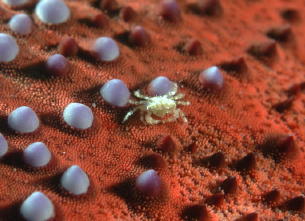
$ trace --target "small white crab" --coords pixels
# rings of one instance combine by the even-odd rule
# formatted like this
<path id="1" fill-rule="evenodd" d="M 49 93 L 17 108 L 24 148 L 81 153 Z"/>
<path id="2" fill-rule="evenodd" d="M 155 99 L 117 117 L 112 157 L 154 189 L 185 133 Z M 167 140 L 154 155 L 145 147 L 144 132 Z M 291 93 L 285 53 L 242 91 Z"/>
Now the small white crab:
<path id="1" fill-rule="evenodd" d="M 123 120 L 123 123 L 132 115 L 138 110 L 140 110 L 141 117 L 141 121 L 148 124 L 157 124 L 161 123 L 172 122 L 176 120 L 180 117 L 182 118 L 184 122 L 187 122 L 185 115 L 181 109 L 177 108 L 177 105 L 190 105 L 190 102 L 186 101 L 178 101 L 184 97 L 184 94 L 180 93 L 177 94 L 178 85 L 175 83 L 172 90 L 166 94 L 161 96 L 156 96 L 152 97 L 146 96 L 141 94 L 140 90 L 136 90 L 134 93 L 134 96 L 142 100 L 139 101 L 129 100 L 129 104 L 138 105 L 126 114 Z M 163 119 L 166 115 L 171 115 L 169 118 Z M 162 119 L 153 119 L 153 115 L 157 117 Z"/>

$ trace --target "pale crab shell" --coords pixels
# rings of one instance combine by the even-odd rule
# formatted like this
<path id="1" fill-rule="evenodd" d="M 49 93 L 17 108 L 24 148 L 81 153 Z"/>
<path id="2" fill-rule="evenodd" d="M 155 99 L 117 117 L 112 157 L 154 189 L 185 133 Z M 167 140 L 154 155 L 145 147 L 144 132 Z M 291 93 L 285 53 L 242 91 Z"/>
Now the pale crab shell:
<path id="1" fill-rule="evenodd" d="M 176 103 L 174 100 L 170 99 L 165 96 L 155 96 L 157 97 L 153 97 L 147 101 L 148 105 L 146 106 L 148 111 L 152 112 L 155 115 L 159 117 L 162 117 L 169 113 L 174 112 L 172 111 L 176 109 Z"/>

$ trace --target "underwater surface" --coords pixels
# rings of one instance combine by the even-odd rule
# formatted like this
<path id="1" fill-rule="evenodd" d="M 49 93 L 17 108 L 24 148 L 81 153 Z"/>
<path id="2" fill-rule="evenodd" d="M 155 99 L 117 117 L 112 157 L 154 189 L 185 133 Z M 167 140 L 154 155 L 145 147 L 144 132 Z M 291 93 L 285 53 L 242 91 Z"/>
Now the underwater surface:
<path id="1" fill-rule="evenodd" d="M 1 0 L 0 5 L 0 156 L 0 221 L 33 220 L 72 220 L 127 220 L 193 220 L 210 221 L 305 220 L 304 206 L 305 182 L 305 73 L 304 16 L 305 4 L 302 0 L 100 0 Z"/>

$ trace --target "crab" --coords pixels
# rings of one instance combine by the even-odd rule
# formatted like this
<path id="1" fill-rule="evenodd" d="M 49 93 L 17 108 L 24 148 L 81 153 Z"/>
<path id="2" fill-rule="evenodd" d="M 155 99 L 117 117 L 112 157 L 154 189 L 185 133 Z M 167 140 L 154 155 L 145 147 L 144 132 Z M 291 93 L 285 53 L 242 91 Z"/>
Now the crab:
<path id="1" fill-rule="evenodd" d="M 177 94 L 178 86 L 174 82 L 173 89 L 166 94 L 159 96 L 155 96 L 151 97 L 141 94 L 140 90 L 136 90 L 134 93 L 134 96 L 143 100 L 136 101 L 129 99 L 129 103 L 133 105 L 138 105 L 128 112 L 125 116 L 122 123 L 126 122 L 130 116 L 134 114 L 138 109 L 140 112 L 140 118 L 143 123 L 151 124 L 152 125 L 156 124 L 176 121 L 180 116 L 184 122 L 188 122 L 186 117 L 184 113 L 181 109 L 177 108 L 177 105 L 190 105 L 190 102 L 186 101 L 181 101 L 180 99 L 184 98 L 184 94 L 180 93 Z M 155 119 L 154 117 L 158 117 L 160 119 Z"/>

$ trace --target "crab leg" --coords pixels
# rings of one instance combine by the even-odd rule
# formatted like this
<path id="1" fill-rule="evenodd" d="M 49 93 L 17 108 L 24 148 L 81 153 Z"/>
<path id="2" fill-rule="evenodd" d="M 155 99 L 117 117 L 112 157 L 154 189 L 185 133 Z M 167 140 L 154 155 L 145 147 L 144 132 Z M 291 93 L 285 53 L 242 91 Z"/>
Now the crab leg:
<path id="1" fill-rule="evenodd" d="M 157 120 L 152 118 L 151 113 L 147 112 L 147 114 L 145 116 L 145 121 L 149 124 L 157 124 L 161 122 L 161 120 Z"/>
<path id="2" fill-rule="evenodd" d="M 134 96 L 138 98 L 147 100 L 151 98 L 147 96 L 141 94 L 140 90 L 136 90 L 135 92 L 134 90 Z"/>
<path id="3" fill-rule="evenodd" d="M 137 107 L 133 109 L 128 112 L 125 116 L 122 122 L 123 123 L 125 123 L 131 115 L 132 115 L 139 109 L 141 108 Z"/>
<path id="4" fill-rule="evenodd" d="M 135 101 L 130 99 L 128 102 L 129 103 L 134 105 L 138 105 L 143 104 L 147 101 Z"/>
<path id="5" fill-rule="evenodd" d="M 144 112 L 140 112 L 140 120 L 144 123 L 145 123 L 144 114 Z"/>
<path id="6" fill-rule="evenodd" d="M 178 100 L 184 97 L 185 95 L 181 93 L 178 94 L 172 97 L 173 100 Z"/>
<path id="7" fill-rule="evenodd" d="M 181 109 L 177 109 L 177 110 L 179 113 L 179 114 L 185 123 L 189 122 L 188 121 L 184 113 Z"/>
<path id="8" fill-rule="evenodd" d="M 190 105 L 190 102 L 186 101 L 177 101 L 177 104 L 182 105 Z"/>

